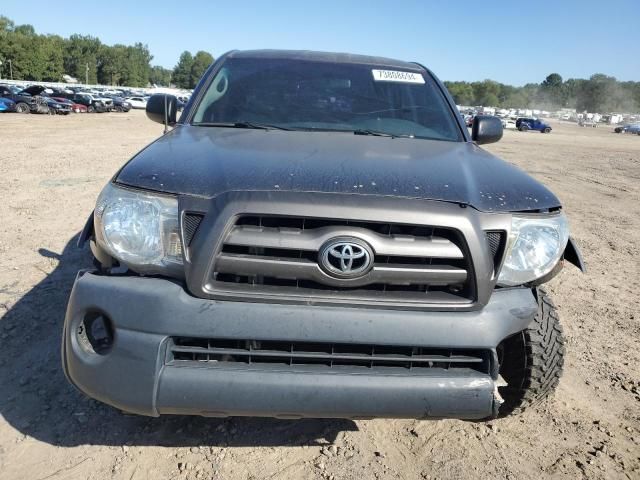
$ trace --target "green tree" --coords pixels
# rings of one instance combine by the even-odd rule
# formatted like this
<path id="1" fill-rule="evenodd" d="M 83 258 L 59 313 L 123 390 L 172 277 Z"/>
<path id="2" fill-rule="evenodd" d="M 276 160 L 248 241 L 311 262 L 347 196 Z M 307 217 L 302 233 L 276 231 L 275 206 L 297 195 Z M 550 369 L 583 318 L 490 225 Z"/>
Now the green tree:
<path id="1" fill-rule="evenodd" d="M 467 106 L 475 104 L 474 97 L 474 92 L 472 86 L 467 82 L 444 82 L 449 92 L 453 97 L 457 105 L 463 105 Z"/>
<path id="2" fill-rule="evenodd" d="M 163 86 L 167 87 L 171 84 L 172 70 L 167 69 L 160 66 L 151 66 L 149 76 L 149 81 L 152 85 Z"/>
<path id="3" fill-rule="evenodd" d="M 188 51 L 184 51 L 180 56 L 177 64 L 173 70 L 173 82 L 177 87 L 182 88 L 190 88 L 191 82 L 191 71 L 194 60 L 192 54 Z"/>
<path id="4" fill-rule="evenodd" d="M 14 22 L 8 18 L 4 16 L 0 15 L 0 33 L 13 31 L 14 27 Z"/>
<path id="5" fill-rule="evenodd" d="M 474 97 L 476 105 L 491 106 L 498 106 L 499 101 L 498 96 L 500 93 L 501 88 L 499 83 L 488 79 L 481 82 L 474 82 L 471 84 L 474 92 Z"/>
<path id="6" fill-rule="evenodd" d="M 565 97 L 566 95 L 565 105 L 570 108 L 576 108 L 577 100 L 578 95 L 582 88 L 582 84 L 587 80 L 581 79 L 572 79 L 567 79 L 564 83 Z"/>
<path id="7" fill-rule="evenodd" d="M 97 76 L 98 82 L 101 84 L 118 85 L 121 79 L 123 72 L 126 68 L 126 46 L 122 45 L 118 45 L 110 46 L 102 45 L 98 53 L 97 58 L 98 67 Z"/>
<path id="8" fill-rule="evenodd" d="M 70 37 L 66 43 L 66 50 L 64 53 L 64 69 L 66 73 L 76 78 L 81 82 L 85 82 L 87 67 L 88 65 L 88 83 L 97 83 L 98 58 L 102 45 L 99 39 L 95 37 L 78 35 L 76 34 Z"/>
<path id="9" fill-rule="evenodd" d="M 31 36 L 35 36 L 35 30 L 33 26 L 29 24 L 25 24 L 23 25 L 19 25 L 14 27 L 13 29 L 14 33 L 16 33 Z"/>
<path id="10" fill-rule="evenodd" d="M 212 55 L 205 51 L 198 51 L 193 59 L 193 63 L 191 67 L 190 78 L 190 84 L 189 88 L 194 88 L 208 67 L 212 64 L 214 60 Z"/>
<path id="11" fill-rule="evenodd" d="M 552 73 L 545 78 L 545 80 L 541 83 L 539 92 L 540 94 L 540 102 L 552 107 L 564 107 L 566 103 L 567 99 L 566 89 L 564 85 L 562 77 L 556 73 Z"/>
<path id="12" fill-rule="evenodd" d="M 611 110 L 615 108 L 615 103 L 612 98 L 616 88 L 616 78 L 601 74 L 594 74 L 586 81 L 582 83 L 577 93 L 576 104 L 577 111 L 598 112 Z"/>

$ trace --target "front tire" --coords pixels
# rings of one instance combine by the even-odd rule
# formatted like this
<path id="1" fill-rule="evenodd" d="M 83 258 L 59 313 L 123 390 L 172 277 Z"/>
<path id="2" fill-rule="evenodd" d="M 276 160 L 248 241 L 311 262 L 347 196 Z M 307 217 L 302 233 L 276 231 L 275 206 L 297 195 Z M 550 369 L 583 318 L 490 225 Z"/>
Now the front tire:
<path id="1" fill-rule="evenodd" d="M 22 114 L 30 113 L 30 108 L 28 104 L 23 102 L 19 102 L 16 106 L 16 112 L 19 113 L 24 113 Z"/>
<path id="2" fill-rule="evenodd" d="M 519 129 L 522 132 L 526 132 L 528 130 L 528 126 L 526 125 L 521 125 Z"/>
<path id="3" fill-rule="evenodd" d="M 507 383 L 506 387 L 500 387 L 499 391 L 504 399 L 504 404 L 500 407 L 499 416 L 520 413 L 548 397 L 557 387 L 563 370 L 565 351 L 565 341 L 556 308 L 551 299 L 543 289 L 536 289 L 538 310 L 533 320 L 525 330 L 504 340 L 498 348 L 500 364 L 500 373 Z"/>

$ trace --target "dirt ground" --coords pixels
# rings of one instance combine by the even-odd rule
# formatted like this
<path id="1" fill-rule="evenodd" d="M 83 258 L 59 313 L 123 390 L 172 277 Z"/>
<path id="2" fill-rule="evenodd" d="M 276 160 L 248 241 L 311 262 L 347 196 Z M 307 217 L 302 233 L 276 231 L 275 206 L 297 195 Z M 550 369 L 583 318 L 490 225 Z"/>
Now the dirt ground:
<path id="1" fill-rule="evenodd" d="M 573 124 L 555 124 L 552 134 L 506 132 L 503 140 L 487 149 L 523 168 L 550 187 L 562 200 L 589 269 L 585 276 L 569 265 L 548 287 L 558 306 L 567 338 L 568 357 L 564 376 L 554 397 L 522 415 L 480 424 L 458 421 L 377 420 L 373 421 L 318 420 L 284 421 L 265 419 L 207 419 L 196 417 L 165 417 L 158 419 L 123 415 L 80 394 L 65 381 L 60 365 L 59 343 L 66 302 L 77 269 L 90 265 L 88 252 L 78 250 L 74 243 L 103 185 L 132 154 L 162 133 L 162 127 L 147 120 L 140 110 L 126 114 L 76 115 L 65 117 L 0 114 L 0 479 L 8 479 L 268 479 L 324 478 L 329 479 L 437 479 L 640 478 L 640 187 L 640 136 L 614 134 L 611 127 L 581 128 Z"/>

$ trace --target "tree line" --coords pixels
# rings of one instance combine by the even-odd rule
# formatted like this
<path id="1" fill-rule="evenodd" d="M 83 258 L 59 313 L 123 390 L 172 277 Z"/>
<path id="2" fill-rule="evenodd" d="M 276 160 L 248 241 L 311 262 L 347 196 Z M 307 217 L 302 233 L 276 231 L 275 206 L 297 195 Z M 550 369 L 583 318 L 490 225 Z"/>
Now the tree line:
<path id="1" fill-rule="evenodd" d="M 610 76 L 602 74 L 594 74 L 588 79 L 564 79 L 557 73 L 551 73 L 540 84 L 530 83 L 518 88 L 489 80 L 478 82 L 444 82 L 446 86 L 458 105 L 474 106 L 478 105 L 508 108 L 534 108 L 552 110 L 563 108 L 574 108 L 580 112 L 635 112 L 640 110 L 640 82 L 627 81 L 621 82 Z"/>
<path id="2" fill-rule="evenodd" d="M 138 43 L 131 45 L 105 45 L 96 37 L 75 34 L 67 38 L 56 35 L 37 34 L 32 25 L 16 25 L 8 18 L 0 15 L 0 56 L 2 76 L 22 80 L 60 82 L 65 74 L 87 83 L 120 86 L 145 87 L 149 85 L 170 86 L 189 89 L 194 87 L 207 68 L 214 60 L 211 54 L 205 51 L 199 51 L 194 55 L 188 51 L 182 52 L 174 69 L 150 65 L 153 58 L 146 44 Z M 458 105 L 478 105 L 508 108 L 535 108 L 552 110 L 565 107 L 590 112 L 632 112 L 640 110 L 640 82 L 621 82 L 612 77 L 602 74 L 594 74 L 588 79 L 563 79 L 558 73 L 551 73 L 540 84 L 532 83 L 518 87 L 487 80 L 476 82 L 455 81 L 445 83 Z"/>
<path id="3" fill-rule="evenodd" d="M 144 87 L 151 85 L 193 88 L 202 74 L 213 61 L 212 55 L 204 51 L 199 51 L 193 57 L 188 51 L 182 54 L 178 63 L 173 70 L 150 64 L 153 59 L 147 45 L 138 42 L 133 45 L 116 44 L 111 46 L 104 44 L 97 37 L 74 34 L 67 38 L 49 34 L 37 34 L 32 25 L 17 25 L 6 17 L 0 15 L 0 45 L 1 77 L 21 80 L 63 82 L 63 75 L 68 75 L 83 83 L 119 86 Z"/>

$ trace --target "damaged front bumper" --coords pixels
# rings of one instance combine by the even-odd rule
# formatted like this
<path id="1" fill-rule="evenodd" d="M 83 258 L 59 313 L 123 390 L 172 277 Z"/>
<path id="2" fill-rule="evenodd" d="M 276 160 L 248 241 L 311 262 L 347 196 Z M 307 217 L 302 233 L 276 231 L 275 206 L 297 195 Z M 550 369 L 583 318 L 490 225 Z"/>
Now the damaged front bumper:
<path id="1" fill-rule="evenodd" d="M 176 281 L 154 278 L 103 276 L 82 271 L 75 282 L 68 306 L 64 328 L 62 352 L 64 370 L 69 380 L 87 395 L 126 411 L 153 416 L 164 414 L 193 414 L 207 416 L 239 416 L 365 418 L 375 417 L 480 419 L 495 416 L 501 401 L 496 349 L 501 340 L 525 328 L 536 314 L 537 304 L 531 290 L 523 288 L 497 290 L 482 310 L 467 312 L 424 312 L 324 306 L 285 305 L 244 302 L 223 302 L 192 297 Z M 342 361 L 312 365 L 271 359 L 276 355 L 267 351 L 247 361 L 249 354 L 237 349 L 221 350 L 219 345 L 258 339 L 269 345 L 281 345 L 284 341 L 322 351 L 322 345 L 381 345 L 393 349 L 417 347 L 440 351 L 487 351 L 487 370 L 456 366 L 455 360 L 448 364 L 423 362 L 419 368 L 389 366 L 397 356 L 384 357 L 390 361 L 353 364 L 343 361 L 363 356 L 336 356 Z M 113 344 L 99 353 L 87 348 L 84 323 L 87 316 L 98 314 L 109 320 Z M 183 338 L 194 339 L 195 346 L 175 348 Z M 302 358 L 318 359 L 318 353 L 306 354 Z M 291 360 L 295 355 L 285 352 Z M 230 361 L 242 357 L 245 361 Z"/>

